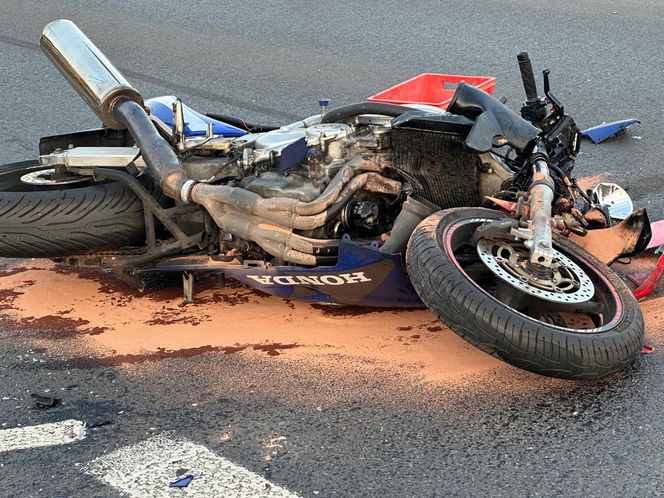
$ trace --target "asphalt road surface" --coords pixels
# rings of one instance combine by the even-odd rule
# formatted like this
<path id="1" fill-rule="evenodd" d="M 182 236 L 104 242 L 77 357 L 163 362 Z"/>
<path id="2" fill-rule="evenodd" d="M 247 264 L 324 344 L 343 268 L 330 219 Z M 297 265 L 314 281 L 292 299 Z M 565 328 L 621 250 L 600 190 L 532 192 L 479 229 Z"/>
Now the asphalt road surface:
<path id="1" fill-rule="evenodd" d="M 628 371 L 597 383 L 555 382 L 508 367 L 472 349 L 433 321 L 429 312 L 359 311 L 336 312 L 255 295 L 245 289 L 203 289 L 204 302 L 180 310 L 176 290 L 153 290 L 140 297 L 108 275 L 67 274 L 43 262 L 3 263 L 0 283 L 0 383 L 0 496 L 174 496 L 178 495 L 275 496 L 648 496 L 664 494 L 663 341 L 659 297 L 646 303 L 647 338 L 656 353 L 641 356 Z M 0 1 L 0 163 L 35 157 L 39 136 L 97 126 L 96 118 L 38 50 L 40 30 L 49 20 L 64 17 L 74 20 L 145 96 L 177 95 L 194 108 L 231 114 L 268 124 L 283 123 L 317 112 L 318 97 L 330 97 L 335 105 L 351 103 L 423 71 L 497 76 L 497 93 L 516 109 L 523 98 L 515 54 L 527 49 L 537 69 L 551 68 L 553 89 L 582 127 L 634 116 L 643 124 L 603 145 L 585 144 L 576 176 L 598 176 L 622 184 L 654 220 L 663 217 L 662 198 L 664 67 L 662 60 L 664 5 L 659 1 L 540 2 L 523 0 L 318 3 L 298 1 L 188 2 Z M 34 410 L 31 392 L 62 399 L 49 410 Z M 168 489 L 168 483 L 190 473 L 195 478 L 186 489 Z M 37 447 L 46 432 L 52 444 Z"/>

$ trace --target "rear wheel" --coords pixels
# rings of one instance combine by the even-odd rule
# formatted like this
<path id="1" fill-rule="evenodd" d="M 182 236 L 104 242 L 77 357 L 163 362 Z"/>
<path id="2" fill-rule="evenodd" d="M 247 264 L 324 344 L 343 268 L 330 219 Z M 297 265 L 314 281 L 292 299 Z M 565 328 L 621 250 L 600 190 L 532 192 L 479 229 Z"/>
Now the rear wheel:
<path id="1" fill-rule="evenodd" d="M 55 257 L 86 254 L 113 249 L 129 245 L 142 244 L 145 237 L 142 203 L 130 189 L 118 182 L 97 183 L 83 180 L 51 186 L 45 181 L 43 185 L 27 184 L 20 179 L 29 174 L 38 174 L 47 168 L 34 161 L 27 161 L 0 166 L 0 257 Z"/>
<path id="2" fill-rule="evenodd" d="M 557 273 L 554 280 L 557 284 L 549 288 L 536 282 L 525 285 L 527 278 L 515 271 L 509 272 L 508 258 L 517 257 L 512 249 L 491 249 L 489 244 L 475 245 L 471 240 L 476 228 L 485 223 L 503 217 L 500 212 L 479 208 L 456 208 L 435 213 L 420 223 L 410 238 L 406 256 L 410 278 L 421 299 L 441 320 L 461 336 L 484 351 L 518 367 L 545 375 L 570 379 L 588 379 L 600 377 L 623 368 L 641 351 L 645 326 L 639 306 L 628 288 L 615 273 L 587 252 L 563 237 L 554 239 L 554 247 L 565 267 Z"/>

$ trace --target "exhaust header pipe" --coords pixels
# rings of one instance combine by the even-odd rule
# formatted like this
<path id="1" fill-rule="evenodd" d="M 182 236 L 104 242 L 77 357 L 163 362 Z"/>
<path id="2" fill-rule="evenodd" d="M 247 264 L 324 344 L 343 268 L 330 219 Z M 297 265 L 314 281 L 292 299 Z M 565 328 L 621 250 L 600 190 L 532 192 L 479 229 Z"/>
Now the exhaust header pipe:
<path id="1" fill-rule="evenodd" d="M 115 129 L 128 129 L 130 133 L 139 147 L 150 172 L 165 194 L 177 200 L 187 200 L 187 192 L 193 185 L 193 181 L 187 181 L 180 162 L 169 144 L 157 131 L 145 111 L 141 94 L 133 88 L 109 60 L 78 28 L 72 21 L 61 19 L 50 22 L 45 26 L 40 39 L 40 45 L 43 51 L 65 78 L 98 116 L 105 127 Z"/>

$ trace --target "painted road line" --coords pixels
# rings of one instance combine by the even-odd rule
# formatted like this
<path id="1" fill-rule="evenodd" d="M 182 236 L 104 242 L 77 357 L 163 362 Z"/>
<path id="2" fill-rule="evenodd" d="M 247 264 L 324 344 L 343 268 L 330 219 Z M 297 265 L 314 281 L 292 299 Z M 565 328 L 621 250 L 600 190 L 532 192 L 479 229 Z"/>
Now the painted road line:
<path id="1" fill-rule="evenodd" d="M 162 434 L 130 446 L 125 447 L 91 461 L 83 470 L 103 482 L 132 497 L 157 497 L 184 496 L 188 497 L 291 498 L 299 496 L 272 483 L 261 476 L 214 453 L 204 446 L 180 439 L 172 439 Z M 186 488 L 169 488 L 169 483 L 174 481 L 179 477 L 178 472 L 195 476 L 193 480 Z"/>
<path id="2" fill-rule="evenodd" d="M 67 444 L 77 441 L 85 437 L 85 423 L 71 419 L 63 421 L 52 423 L 8 429 L 0 430 L 0 453 L 15 450 L 48 446 Z"/>

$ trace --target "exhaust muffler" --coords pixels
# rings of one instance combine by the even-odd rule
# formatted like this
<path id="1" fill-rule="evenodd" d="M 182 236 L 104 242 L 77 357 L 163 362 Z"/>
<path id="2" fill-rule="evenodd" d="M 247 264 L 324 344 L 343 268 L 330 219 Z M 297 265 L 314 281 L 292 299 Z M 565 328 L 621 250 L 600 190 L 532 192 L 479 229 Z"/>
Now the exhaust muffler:
<path id="1" fill-rule="evenodd" d="M 45 26 L 40 41 L 42 50 L 70 84 L 99 117 L 105 127 L 115 129 L 128 129 L 139 147 L 150 172 L 167 196 L 180 200 L 187 197 L 185 192 L 193 185 L 194 181 L 187 181 L 179 160 L 168 143 L 156 130 L 145 111 L 141 94 L 133 88 L 117 69 L 72 21 L 63 19 L 50 22 Z"/>
<path id="2" fill-rule="evenodd" d="M 121 100 L 131 100 L 143 106 L 143 99 L 140 93 L 132 87 L 108 59 L 79 29 L 72 21 L 61 19 L 47 24 L 43 31 L 40 41 L 41 49 L 77 92 L 100 118 L 105 127 L 116 129 L 125 129 L 124 125 L 114 117 L 114 108 Z"/>

